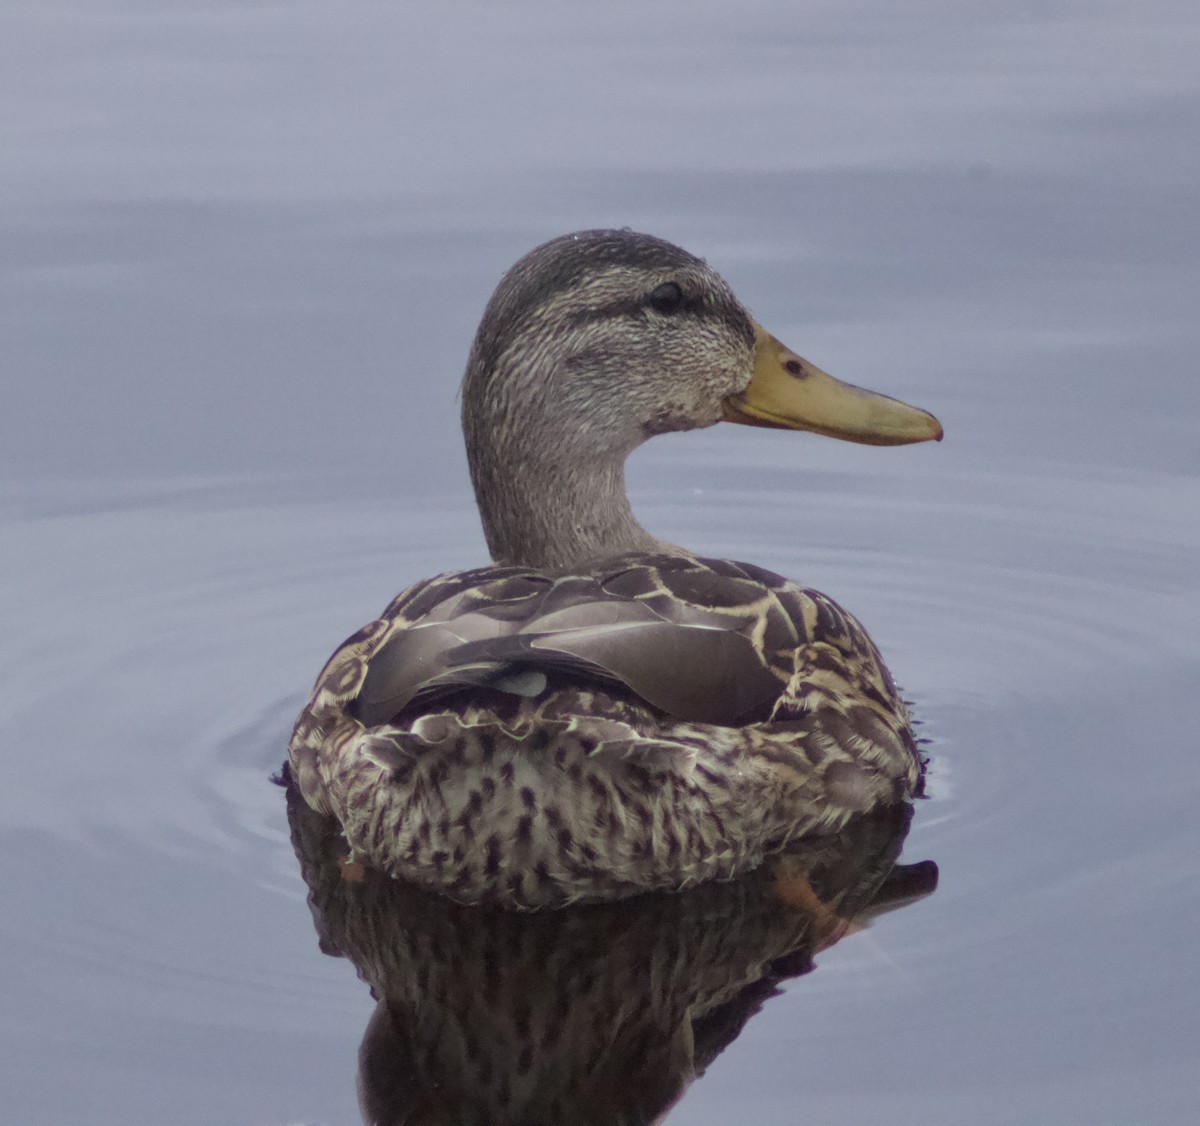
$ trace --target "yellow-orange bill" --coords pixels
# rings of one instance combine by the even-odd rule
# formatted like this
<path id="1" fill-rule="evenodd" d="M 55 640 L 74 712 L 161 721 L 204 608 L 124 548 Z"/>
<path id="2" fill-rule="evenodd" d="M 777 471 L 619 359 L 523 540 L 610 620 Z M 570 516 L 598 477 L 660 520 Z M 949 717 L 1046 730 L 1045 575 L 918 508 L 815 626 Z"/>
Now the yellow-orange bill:
<path id="1" fill-rule="evenodd" d="M 756 324 L 754 375 L 745 391 L 725 399 L 724 416 L 727 421 L 768 427 L 807 430 L 855 442 L 880 445 L 895 445 L 942 439 L 943 430 L 936 418 L 927 412 L 903 402 L 838 380 L 800 357 Z"/>

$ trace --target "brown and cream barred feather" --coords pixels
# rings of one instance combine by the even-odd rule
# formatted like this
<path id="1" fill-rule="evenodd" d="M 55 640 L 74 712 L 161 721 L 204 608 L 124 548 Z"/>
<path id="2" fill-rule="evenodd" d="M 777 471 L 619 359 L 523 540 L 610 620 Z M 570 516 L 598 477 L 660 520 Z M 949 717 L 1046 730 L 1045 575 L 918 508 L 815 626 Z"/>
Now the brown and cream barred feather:
<path id="1" fill-rule="evenodd" d="M 315 808 L 338 818 L 352 847 L 381 869 L 466 902 L 495 902 L 523 909 L 602 899 L 734 876 L 793 839 L 837 830 L 854 814 L 908 797 L 920 786 L 921 766 L 903 704 L 877 651 L 857 621 L 826 597 L 752 565 L 684 556 L 640 554 L 606 560 L 598 570 L 555 573 L 515 566 L 494 566 L 436 577 L 403 591 L 380 617 L 347 640 L 325 667 L 294 732 L 288 754 L 300 791 Z"/>
<path id="2" fill-rule="evenodd" d="M 691 884 L 744 872 L 791 839 L 836 830 L 854 813 L 908 796 L 918 784 L 920 769 L 904 707 L 874 646 L 855 619 L 823 595 L 751 565 L 676 556 L 614 558 L 592 574 L 556 574 L 516 567 L 488 567 L 420 582 L 394 600 L 381 618 L 358 631 L 330 658 L 296 727 L 288 753 L 302 793 L 318 809 L 338 816 L 354 849 L 380 869 L 463 900 L 533 908 Z"/>

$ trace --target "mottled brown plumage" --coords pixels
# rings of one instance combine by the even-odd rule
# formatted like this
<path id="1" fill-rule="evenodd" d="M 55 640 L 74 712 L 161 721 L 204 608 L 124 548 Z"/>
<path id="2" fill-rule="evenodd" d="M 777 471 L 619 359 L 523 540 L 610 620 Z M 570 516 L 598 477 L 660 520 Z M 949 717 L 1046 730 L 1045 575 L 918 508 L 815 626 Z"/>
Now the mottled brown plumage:
<path id="1" fill-rule="evenodd" d="M 841 833 L 791 845 L 751 874 L 677 894 L 653 893 L 622 901 L 532 914 L 464 907 L 352 864 L 336 822 L 313 812 L 289 786 L 289 819 L 323 952 L 349 958 L 378 1001 L 359 1054 L 359 1098 L 366 1123 L 543 1124 L 653 1123 L 662 1115 L 740 1032 L 784 979 L 811 971 L 814 956 L 881 913 L 932 892 L 938 874 L 933 862 L 895 866 L 910 818 L 907 805 L 891 806 L 853 819 Z"/>
<path id="2" fill-rule="evenodd" d="M 826 597 L 748 564 L 703 559 L 650 537 L 633 517 L 623 486 L 624 457 L 653 433 L 732 421 L 810 429 L 886 444 L 940 437 L 940 426 L 922 411 L 834 382 L 763 332 L 706 264 L 665 242 L 629 232 L 584 232 L 539 247 L 505 277 L 484 316 L 464 381 L 463 413 L 473 480 L 495 566 L 437 577 L 410 588 L 333 654 L 296 726 L 288 754 L 299 788 L 312 807 L 339 819 L 351 847 L 380 869 L 459 899 L 530 908 L 685 886 L 746 871 L 789 840 L 839 829 L 853 814 L 910 797 L 922 770 L 904 706 L 876 649 L 855 619 Z"/>

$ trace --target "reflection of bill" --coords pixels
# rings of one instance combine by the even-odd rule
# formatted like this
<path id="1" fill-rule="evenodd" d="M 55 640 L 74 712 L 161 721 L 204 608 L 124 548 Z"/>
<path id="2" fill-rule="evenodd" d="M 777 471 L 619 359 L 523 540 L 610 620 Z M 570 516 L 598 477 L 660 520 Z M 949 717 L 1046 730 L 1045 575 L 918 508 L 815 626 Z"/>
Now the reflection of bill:
<path id="1" fill-rule="evenodd" d="M 289 784 L 289 818 L 323 951 L 352 960 L 378 1002 L 359 1053 L 359 1093 L 364 1120 L 371 1123 L 625 1123 L 653 1121 L 663 1114 L 736 1036 L 783 979 L 811 971 L 813 956 L 879 914 L 932 893 L 938 872 L 933 862 L 895 865 L 912 815 L 908 805 L 888 807 L 854 821 L 840 834 L 796 845 L 747 876 L 674 894 L 654 893 L 613 903 L 523 914 L 454 904 L 347 861 L 347 849 L 336 822 L 313 812 Z"/>

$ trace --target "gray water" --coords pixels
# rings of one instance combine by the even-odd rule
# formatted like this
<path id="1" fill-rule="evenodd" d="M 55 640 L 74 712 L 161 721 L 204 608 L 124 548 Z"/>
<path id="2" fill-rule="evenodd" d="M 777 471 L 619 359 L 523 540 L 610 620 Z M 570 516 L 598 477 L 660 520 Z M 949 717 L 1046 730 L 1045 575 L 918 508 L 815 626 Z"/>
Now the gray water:
<path id="1" fill-rule="evenodd" d="M 684 1093 L 669 1122 L 1166 1124 L 1197 1121 L 1200 782 L 1193 710 L 1200 673 L 1199 325 L 1200 21 L 1190 3 L 1044 3 L 1016 9 L 966 3 L 384 3 L 13 2 L 0 13 L 5 116 L 0 127 L 0 743 L 0 1113 L 12 1123 L 353 1123 L 356 1052 L 374 1005 L 349 961 L 320 953 L 274 772 L 310 683 L 330 650 L 412 580 L 485 558 L 457 431 L 456 385 L 482 304 L 504 268 L 539 241 L 577 227 L 629 224 L 705 255 L 773 332 L 830 372 L 932 409 L 948 432 L 943 444 L 885 451 L 733 426 L 655 440 L 630 462 L 630 487 L 643 524 L 702 553 L 748 559 L 821 588 L 858 614 L 883 649 L 931 739 L 930 799 L 919 804 L 903 858 L 938 862 L 938 892 L 817 954 L 815 971 L 787 981 Z"/>

